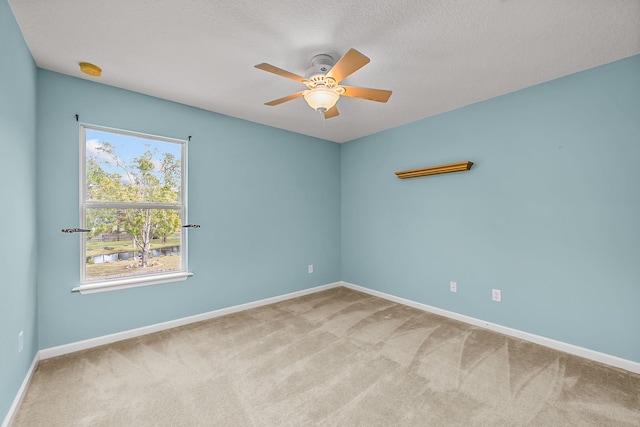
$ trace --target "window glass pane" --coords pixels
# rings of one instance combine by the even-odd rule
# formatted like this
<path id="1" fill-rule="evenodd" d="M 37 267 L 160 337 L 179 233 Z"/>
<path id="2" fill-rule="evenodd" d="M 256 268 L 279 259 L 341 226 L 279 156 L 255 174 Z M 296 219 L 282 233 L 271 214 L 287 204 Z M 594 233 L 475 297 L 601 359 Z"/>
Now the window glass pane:
<path id="1" fill-rule="evenodd" d="M 129 208 L 125 209 L 100 208 L 86 208 L 86 226 L 92 231 L 87 234 L 85 245 L 85 282 L 170 272 L 184 271 L 182 263 L 182 237 L 180 215 L 180 209 L 170 209 Z"/>
<path id="2" fill-rule="evenodd" d="M 86 182 L 85 201 L 90 202 L 118 202 L 179 204 L 181 200 L 181 186 L 182 144 L 144 137 L 89 128 L 85 128 L 86 169 Z"/>
<path id="3" fill-rule="evenodd" d="M 119 279 L 136 279 L 135 283 L 151 282 L 169 273 L 186 273 L 186 249 L 182 225 L 185 221 L 184 188 L 186 141 L 82 125 L 81 139 L 84 156 L 82 162 L 83 184 L 81 188 L 81 209 L 82 227 L 91 230 L 82 241 L 81 279 L 83 284 L 101 285 Z M 146 276 L 140 281 L 138 276 Z"/>

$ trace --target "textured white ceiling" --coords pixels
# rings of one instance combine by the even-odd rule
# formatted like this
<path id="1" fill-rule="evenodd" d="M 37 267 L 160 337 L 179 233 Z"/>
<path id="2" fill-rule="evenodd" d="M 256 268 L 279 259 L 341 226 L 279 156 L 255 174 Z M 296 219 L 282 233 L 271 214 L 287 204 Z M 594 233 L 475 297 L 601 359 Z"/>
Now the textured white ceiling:
<path id="1" fill-rule="evenodd" d="M 402 0 L 376 1 L 354 0 L 281 0 L 274 2 L 251 0 L 8 0 L 38 67 L 206 109 L 211 111 L 333 141 L 343 142 L 640 53 L 640 0 Z M 341 116 L 325 121 L 300 98 L 272 108 L 263 103 L 304 89 L 304 85 L 254 68 L 255 64 L 266 62 L 302 76 L 314 55 L 326 52 L 337 59 L 353 47 L 372 59 L 370 63 L 343 81 L 347 85 L 393 90 L 393 94 L 387 104 L 343 97 L 337 103 Z M 78 62 L 92 62 L 103 68 L 103 77 L 95 78 L 79 73 Z"/>

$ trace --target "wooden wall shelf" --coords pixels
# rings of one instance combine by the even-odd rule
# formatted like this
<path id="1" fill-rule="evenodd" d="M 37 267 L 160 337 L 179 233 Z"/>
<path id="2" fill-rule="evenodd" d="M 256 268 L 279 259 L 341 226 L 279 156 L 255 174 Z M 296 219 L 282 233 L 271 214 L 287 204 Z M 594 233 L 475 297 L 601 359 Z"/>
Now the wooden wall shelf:
<path id="1" fill-rule="evenodd" d="M 412 178 L 430 175 L 440 174 L 470 170 L 474 162 L 467 161 L 454 163 L 441 165 L 427 168 L 410 170 L 395 172 L 398 178 L 403 179 Z"/>

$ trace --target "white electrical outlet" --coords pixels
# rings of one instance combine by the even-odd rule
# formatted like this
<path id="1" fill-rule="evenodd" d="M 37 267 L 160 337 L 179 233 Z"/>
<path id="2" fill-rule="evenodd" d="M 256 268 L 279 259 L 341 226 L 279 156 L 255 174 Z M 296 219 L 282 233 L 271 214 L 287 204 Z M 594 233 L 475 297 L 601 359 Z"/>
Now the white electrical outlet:
<path id="1" fill-rule="evenodd" d="M 18 338 L 18 353 L 20 353 L 23 351 L 24 347 L 24 332 L 22 331 L 20 331 Z"/>
<path id="2" fill-rule="evenodd" d="M 453 281 L 450 281 L 450 292 L 454 292 L 453 293 L 457 292 L 457 282 Z"/>
<path id="3" fill-rule="evenodd" d="M 497 289 L 492 289 L 492 300 L 496 302 L 501 302 L 501 290 Z"/>
<path id="4" fill-rule="evenodd" d="M 314 267 L 313 265 L 308 265 L 308 272 L 309 274 L 313 273 Z"/>

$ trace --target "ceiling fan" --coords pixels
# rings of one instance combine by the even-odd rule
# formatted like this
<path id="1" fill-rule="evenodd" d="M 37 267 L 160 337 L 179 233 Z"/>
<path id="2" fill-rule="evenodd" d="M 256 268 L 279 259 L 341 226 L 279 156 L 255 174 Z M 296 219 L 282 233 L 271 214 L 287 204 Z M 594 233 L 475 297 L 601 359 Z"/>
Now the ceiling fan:
<path id="1" fill-rule="evenodd" d="M 254 67 L 307 85 L 307 89 L 297 93 L 265 103 L 265 105 L 274 106 L 298 98 L 303 97 L 310 107 L 323 114 L 326 119 L 338 116 L 339 113 L 335 105 L 341 96 L 365 99 L 378 102 L 386 102 L 393 92 L 386 90 L 344 86 L 338 84 L 344 79 L 370 62 L 369 58 L 354 49 L 350 49 L 335 65 L 330 55 L 324 54 L 317 55 L 313 57 L 311 64 L 304 77 L 300 76 L 266 63 L 261 63 Z"/>

